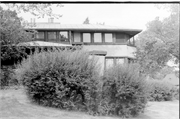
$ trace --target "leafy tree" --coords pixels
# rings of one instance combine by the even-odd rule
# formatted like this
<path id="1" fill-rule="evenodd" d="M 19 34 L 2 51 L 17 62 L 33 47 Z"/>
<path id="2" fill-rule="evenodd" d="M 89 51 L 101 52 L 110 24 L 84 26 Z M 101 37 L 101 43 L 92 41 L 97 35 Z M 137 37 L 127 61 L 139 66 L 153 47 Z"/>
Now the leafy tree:
<path id="1" fill-rule="evenodd" d="M 44 17 L 46 15 L 53 17 L 58 16 L 54 14 L 52 14 L 52 10 L 50 6 L 50 4 L 4 4 L 9 7 L 7 8 L 9 9 L 5 10 L 0 6 L 0 42 L 1 48 L 0 52 L 1 56 L 0 67 L 1 65 L 1 69 L 0 76 L 1 74 L 0 83 L 0 88 L 4 88 L 5 86 L 9 86 L 10 82 L 13 80 L 14 80 L 11 75 L 13 72 L 14 64 L 21 60 L 22 58 L 27 56 L 27 55 L 24 48 L 23 50 L 21 47 L 16 47 L 17 44 L 21 42 L 27 41 L 31 41 L 31 32 L 33 35 L 34 31 L 27 32 L 24 28 L 22 23 L 23 19 L 18 17 L 18 12 L 23 12 L 21 11 L 28 12 L 29 12 L 36 16 L 40 17 Z"/>
<path id="2" fill-rule="evenodd" d="M 84 24 L 90 24 L 88 16 L 83 23 Z"/>
<path id="3" fill-rule="evenodd" d="M 44 18 L 44 16 L 50 16 L 48 17 L 58 18 L 62 17 L 62 15 L 53 13 L 52 7 L 63 7 L 63 5 L 61 4 L 42 4 L 38 3 L 40 4 L 4 4 L 9 8 L 7 9 L 14 10 L 18 13 L 21 13 L 22 11 L 26 13 L 27 13 L 27 12 L 32 14 L 33 15 L 38 17 L 39 18 Z"/>
<path id="4" fill-rule="evenodd" d="M 139 33 L 137 44 L 137 49 L 138 49 L 136 53 L 138 61 L 142 68 L 142 73 L 146 74 L 150 74 L 150 75 L 155 73 L 161 69 L 165 66 L 166 66 L 167 61 L 168 61 L 173 58 L 176 58 L 177 63 L 179 60 L 179 22 L 178 17 L 179 13 L 178 6 L 180 5 L 174 4 L 170 5 L 167 6 L 165 7 L 168 8 L 171 13 L 170 16 L 160 21 L 158 17 L 154 20 L 148 23 L 147 25 L 147 29 L 140 34 Z"/>
<path id="5" fill-rule="evenodd" d="M 31 39 L 30 35 L 25 31 L 21 24 L 21 19 L 18 17 L 16 12 L 15 11 L 7 10 L 3 10 L 1 6 L 0 9 L 0 27 L 1 41 L 1 45 L 14 45 L 18 43 L 23 41 L 27 41 Z"/>
<path id="6" fill-rule="evenodd" d="M 62 7 L 62 5 L 58 4 L 57 5 L 47 4 L 5 4 L 8 8 L 9 9 L 5 10 L 0 6 L 0 32 L 1 38 L 0 42 L 2 47 L 1 50 L 1 61 L 9 59 L 18 55 L 18 48 L 12 47 L 12 45 L 14 46 L 20 42 L 27 41 L 31 41 L 31 35 L 36 32 L 34 31 L 30 31 L 28 32 L 24 30 L 23 23 L 23 19 L 18 17 L 18 13 L 23 11 L 24 12 L 28 12 L 36 16 L 41 17 L 47 16 L 54 17 L 61 17 L 62 15 L 57 14 L 53 14 L 51 6 L 55 6 Z M 24 25 L 28 25 L 26 24 L 24 24 Z"/>

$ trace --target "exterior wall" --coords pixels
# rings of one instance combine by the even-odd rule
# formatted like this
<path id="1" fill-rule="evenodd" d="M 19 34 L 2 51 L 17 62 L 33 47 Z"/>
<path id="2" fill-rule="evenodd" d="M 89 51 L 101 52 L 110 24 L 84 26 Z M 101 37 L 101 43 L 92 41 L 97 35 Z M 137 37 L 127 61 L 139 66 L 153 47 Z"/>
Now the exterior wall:
<path id="1" fill-rule="evenodd" d="M 106 57 L 130 57 L 134 58 L 134 56 L 132 55 L 136 48 L 130 46 L 124 45 L 83 45 L 83 49 L 89 51 L 94 51 L 92 50 L 101 51 L 106 51 L 107 53 Z"/>
<path id="2" fill-rule="evenodd" d="M 135 58 L 135 52 L 137 51 L 136 47 L 131 46 L 127 46 L 128 56 L 134 58 Z"/>

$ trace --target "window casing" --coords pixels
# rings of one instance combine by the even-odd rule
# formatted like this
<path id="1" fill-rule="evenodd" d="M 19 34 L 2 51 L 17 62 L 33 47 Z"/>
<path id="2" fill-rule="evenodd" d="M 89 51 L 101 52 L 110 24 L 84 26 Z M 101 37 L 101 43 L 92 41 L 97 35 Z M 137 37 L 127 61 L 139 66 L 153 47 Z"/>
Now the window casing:
<path id="1" fill-rule="evenodd" d="M 124 60 L 125 62 L 124 58 L 117 58 L 115 59 L 115 63 L 116 65 L 120 64 L 124 64 Z"/>
<path id="2" fill-rule="evenodd" d="M 68 36 L 68 32 L 66 31 L 60 31 L 59 34 L 59 38 L 61 42 L 68 42 L 69 40 Z"/>
<path id="3" fill-rule="evenodd" d="M 81 34 L 80 33 L 76 33 L 75 31 L 74 36 L 74 42 L 81 42 Z"/>
<path id="4" fill-rule="evenodd" d="M 105 42 L 108 43 L 112 43 L 113 41 L 113 34 L 111 33 L 106 33 L 104 34 Z"/>
<path id="5" fill-rule="evenodd" d="M 48 39 L 51 40 L 57 39 L 56 34 L 56 32 L 48 32 Z"/>
<path id="6" fill-rule="evenodd" d="M 119 57 L 106 57 L 105 60 L 105 70 L 106 70 L 117 65 L 121 65 L 125 63 L 125 58 Z"/>
<path id="7" fill-rule="evenodd" d="M 102 43 L 102 33 L 94 33 L 94 42 L 97 43 Z"/>
<path id="8" fill-rule="evenodd" d="M 112 58 L 106 58 L 105 60 L 105 64 L 106 70 L 114 66 L 114 59 Z"/>
<path id="9" fill-rule="evenodd" d="M 36 39 L 45 39 L 45 33 L 43 32 L 38 32 L 36 35 Z"/>
<path id="10" fill-rule="evenodd" d="M 91 34 L 89 33 L 83 33 L 83 42 L 91 43 Z"/>
<path id="11" fill-rule="evenodd" d="M 128 42 L 129 45 L 133 45 L 134 47 L 135 44 L 134 37 L 133 37 L 129 39 Z"/>
<path id="12" fill-rule="evenodd" d="M 126 35 L 125 34 L 117 33 L 116 34 L 116 43 L 126 43 L 127 39 Z"/>

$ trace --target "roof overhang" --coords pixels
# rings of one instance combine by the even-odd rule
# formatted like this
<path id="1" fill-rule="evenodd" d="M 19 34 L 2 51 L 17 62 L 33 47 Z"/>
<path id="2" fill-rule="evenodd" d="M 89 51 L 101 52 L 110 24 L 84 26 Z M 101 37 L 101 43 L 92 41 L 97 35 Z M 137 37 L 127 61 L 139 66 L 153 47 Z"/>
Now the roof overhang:
<path id="1" fill-rule="evenodd" d="M 90 31 L 97 32 L 120 32 L 128 34 L 132 37 L 133 36 L 141 32 L 142 30 L 142 29 L 126 28 L 114 26 L 100 25 L 86 24 L 72 25 L 68 25 L 56 23 L 36 23 L 34 26 L 30 27 L 25 27 L 25 29 L 43 30 L 51 30 L 49 31 L 58 30 L 75 31 L 86 32 Z"/>
<path id="2" fill-rule="evenodd" d="M 60 47 L 64 47 L 73 46 L 69 44 L 55 43 L 50 42 L 38 41 L 32 41 L 30 42 L 26 42 L 20 43 L 16 46 L 51 46 Z"/>

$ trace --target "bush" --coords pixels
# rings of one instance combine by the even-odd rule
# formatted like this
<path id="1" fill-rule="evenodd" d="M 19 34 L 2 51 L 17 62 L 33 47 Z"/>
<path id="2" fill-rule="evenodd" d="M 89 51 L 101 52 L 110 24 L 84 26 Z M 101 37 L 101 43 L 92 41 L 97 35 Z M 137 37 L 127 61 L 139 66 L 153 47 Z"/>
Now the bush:
<path id="1" fill-rule="evenodd" d="M 32 56 L 30 56 L 21 63 L 18 67 L 16 71 L 16 75 L 27 89 L 27 93 L 30 99 L 35 102 L 45 106 L 57 107 L 58 108 L 70 110 L 77 110 L 90 111 L 95 110 L 95 104 L 94 100 L 96 100 L 97 93 L 98 89 L 98 75 L 97 71 L 98 71 L 96 60 L 94 58 L 90 59 L 89 54 L 83 51 L 75 51 L 73 52 L 65 50 L 66 51 L 58 51 L 56 50 L 52 52 L 43 52 L 38 54 L 36 53 Z"/>
<path id="2" fill-rule="evenodd" d="M 129 65 L 120 65 L 110 69 L 106 72 L 104 79 L 104 82 L 102 90 L 102 100 L 101 100 L 99 109 L 100 113 L 110 115 L 117 115 L 122 117 L 126 117 L 135 116 L 144 111 L 145 106 L 147 102 L 146 97 L 147 97 L 146 88 L 146 84 L 144 78 L 139 75 L 139 71 L 136 64 L 131 64 Z"/>
<path id="3" fill-rule="evenodd" d="M 163 81 L 153 80 L 149 80 L 151 81 L 148 81 L 150 89 L 149 92 L 149 96 L 148 100 L 153 101 L 170 101 L 174 99 L 178 99 L 178 95 L 177 97 L 179 91 L 176 87 L 171 84 L 168 83 Z"/>
<path id="4" fill-rule="evenodd" d="M 61 109 L 86 111 L 87 112 L 94 115 L 117 115 L 123 117 L 135 116 L 144 111 L 145 106 L 147 102 L 146 97 L 147 97 L 145 87 L 146 89 L 146 83 L 144 79 L 139 75 L 139 71 L 136 65 L 128 65 L 118 66 L 108 70 L 103 77 L 100 78 L 98 72 L 98 65 L 95 58 L 90 58 L 88 53 L 81 51 L 75 51 L 73 52 L 65 50 L 66 51 L 56 51 L 51 52 L 44 52 L 30 56 L 26 59 L 18 66 L 16 71 L 16 75 L 22 84 L 26 86 L 28 97 L 33 101 L 39 104 L 46 106 L 56 107 Z"/>
<path id="5" fill-rule="evenodd" d="M 11 86 L 19 84 L 18 83 L 18 82 L 14 77 L 14 70 L 13 66 L 2 66 L 2 68 L 0 70 L 0 89 L 5 89 Z"/>

